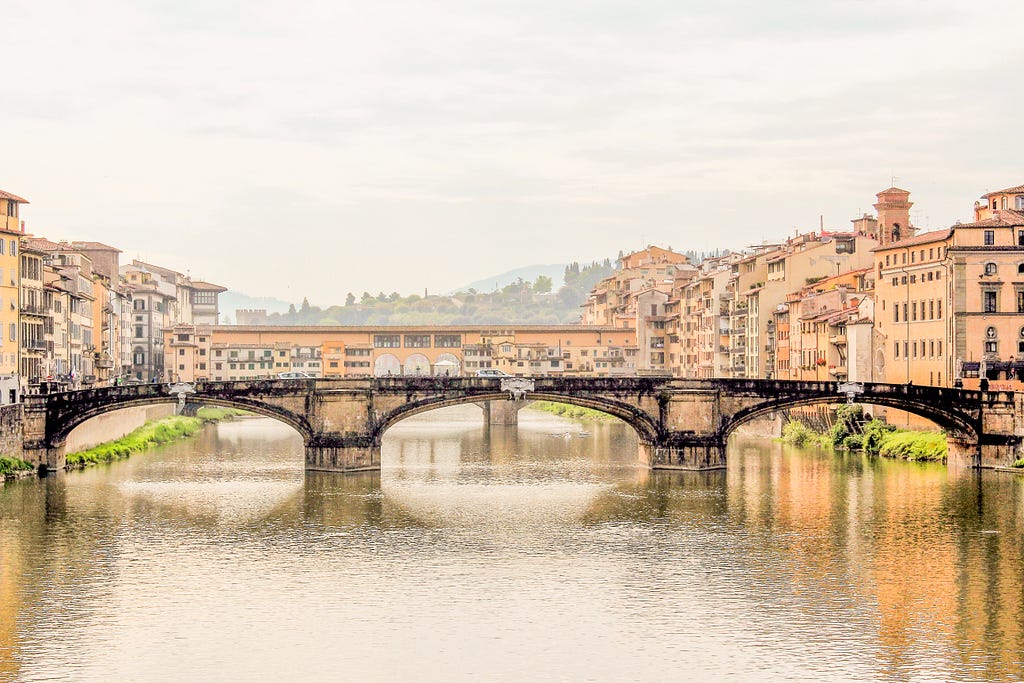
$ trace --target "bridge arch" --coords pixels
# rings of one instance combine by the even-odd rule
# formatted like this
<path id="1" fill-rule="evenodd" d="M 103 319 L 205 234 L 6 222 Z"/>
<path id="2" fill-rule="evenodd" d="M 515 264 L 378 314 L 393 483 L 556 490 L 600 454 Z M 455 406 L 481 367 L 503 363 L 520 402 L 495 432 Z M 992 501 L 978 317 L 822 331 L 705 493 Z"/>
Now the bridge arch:
<path id="1" fill-rule="evenodd" d="M 948 433 L 951 438 L 966 440 L 978 440 L 981 430 L 977 419 L 973 416 L 937 403 L 908 396 L 892 395 L 880 395 L 869 393 L 855 397 L 854 403 L 894 408 L 920 416 L 933 422 Z M 775 397 L 740 409 L 728 417 L 723 416 L 721 437 L 723 444 L 738 427 L 752 420 L 780 410 L 796 407 L 847 403 L 849 398 L 839 393 L 832 395 L 821 395 L 812 397 L 786 396 Z"/>
<path id="2" fill-rule="evenodd" d="M 86 406 L 66 416 L 47 421 L 47 441 L 51 447 L 61 447 L 74 429 L 93 418 L 125 408 L 140 407 L 178 402 L 174 395 L 154 395 L 106 402 L 98 405 Z M 244 397 L 226 398 L 196 394 L 189 397 L 188 402 L 209 406 L 241 409 L 283 422 L 297 431 L 305 444 L 309 444 L 314 436 L 314 430 L 308 421 L 304 416 L 266 402 L 248 399 Z"/>
<path id="3" fill-rule="evenodd" d="M 526 401 L 549 401 L 568 404 L 593 409 L 618 418 L 633 428 L 642 444 L 654 444 L 660 435 L 658 425 L 652 417 L 638 408 L 625 402 L 608 398 L 537 392 L 528 392 L 522 399 Z M 404 404 L 380 417 L 373 426 L 371 435 L 375 445 L 379 446 L 386 431 L 396 423 L 415 415 L 446 407 L 490 401 L 509 401 L 509 392 L 494 391 L 496 392 L 448 398 L 429 398 Z"/>

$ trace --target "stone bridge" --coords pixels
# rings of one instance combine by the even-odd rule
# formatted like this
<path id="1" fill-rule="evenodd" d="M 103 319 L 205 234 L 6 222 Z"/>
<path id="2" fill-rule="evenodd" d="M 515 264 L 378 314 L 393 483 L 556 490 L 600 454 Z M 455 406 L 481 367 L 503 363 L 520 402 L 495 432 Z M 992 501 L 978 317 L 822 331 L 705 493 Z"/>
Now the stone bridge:
<path id="1" fill-rule="evenodd" d="M 702 470 L 725 467 L 725 443 L 735 428 L 752 419 L 796 406 L 848 401 L 836 383 L 722 379 L 689 380 L 655 377 L 592 378 L 588 377 L 481 378 L 477 377 L 382 377 L 374 378 L 201 382 L 194 385 L 151 384 L 98 389 L 25 397 L 23 433 L 25 458 L 43 469 L 62 469 L 65 465 L 64 443 L 72 429 L 95 416 L 122 408 L 174 401 L 239 408 L 279 420 L 293 427 L 304 440 L 306 469 L 345 472 L 380 468 L 380 440 L 390 426 L 411 415 L 446 406 L 475 402 L 485 407 L 485 415 L 509 415 L 530 400 L 556 401 L 599 410 L 619 418 L 635 429 L 640 445 L 639 460 L 653 468 Z M 1024 396 L 1008 392 L 983 392 L 924 386 L 866 384 L 857 386 L 856 402 L 900 409 L 930 419 L 946 431 L 950 447 L 949 464 L 976 467 L 1008 464 L 1018 457 L 1024 431 Z"/>

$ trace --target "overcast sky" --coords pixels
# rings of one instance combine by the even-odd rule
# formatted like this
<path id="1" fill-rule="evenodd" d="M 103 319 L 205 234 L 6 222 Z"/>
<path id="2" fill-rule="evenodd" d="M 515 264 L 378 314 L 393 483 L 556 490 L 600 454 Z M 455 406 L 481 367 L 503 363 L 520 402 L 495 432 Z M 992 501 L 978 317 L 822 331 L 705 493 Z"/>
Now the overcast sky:
<path id="1" fill-rule="evenodd" d="M 246 293 L 319 303 L 341 302 L 348 291 L 438 292 L 518 266 L 608 257 L 652 243 L 679 249 L 736 248 L 819 226 L 845 228 L 896 175 L 896 184 L 911 191 L 917 225 L 939 227 L 970 218 L 973 201 L 983 192 L 1024 183 L 1021 134 L 1024 3 L 901 0 L 841 2 L 649 0 L 645 2 L 567 0 L 366 2 L 249 0 L 75 1 L 2 0 L 4 81 L 0 102 L 0 187 L 32 201 L 23 211 L 29 232 L 55 239 L 98 240 L 123 249 L 122 260 L 140 257 Z"/>

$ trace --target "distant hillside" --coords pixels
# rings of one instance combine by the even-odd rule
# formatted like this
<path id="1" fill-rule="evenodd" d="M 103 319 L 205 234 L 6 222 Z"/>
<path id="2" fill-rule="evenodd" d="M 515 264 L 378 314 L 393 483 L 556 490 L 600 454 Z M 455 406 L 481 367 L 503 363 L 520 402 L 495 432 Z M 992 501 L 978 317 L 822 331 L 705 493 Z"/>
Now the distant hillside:
<path id="1" fill-rule="evenodd" d="M 518 281 L 535 282 L 538 276 L 542 275 L 551 278 L 553 290 L 557 291 L 564 283 L 564 272 L 567 264 L 553 264 L 551 265 L 534 265 L 523 267 L 473 282 L 457 288 L 448 293 L 452 294 L 460 292 L 467 293 L 471 290 L 481 293 L 490 293 L 503 288 Z"/>
<path id="2" fill-rule="evenodd" d="M 227 316 L 234 323 L 237 309 L 265 309 L 269 313 L 284 313 L 288 311 L 291 304 L 272 297 L 253 297 L 242 293 L 228 290 L 219 295 L 219 306 L 222 316 Z"/>
<path id="3" fill-rule="evenodd" d="M 525 324 L 571 324 L 579 321 L 581 305 L 596 282 L 612 273 L 613 269 L 610 259 L 581 266 L 578 262 L 559 267 L 558 281 L 563 283 L 559 288 L 552 287 L 554 278 L 535 270 L 523 269 L 514 272 L 538 272 L 533 282 L 519 277 L 495 291 L 470 293 L 470 287 L 458 294 L 421 296 L 411 295 L 403 297 L 396 292 L 389 295 L 380 292 L 376 296 L 366 291 L 357 297 L 355 293 L 348 293 L 345 301 L 325 308 L 310 305 L 305 299 L 295 310 L 271 313 L 266 322 L 271 325 L 447 325 L 516 323 Z"/>

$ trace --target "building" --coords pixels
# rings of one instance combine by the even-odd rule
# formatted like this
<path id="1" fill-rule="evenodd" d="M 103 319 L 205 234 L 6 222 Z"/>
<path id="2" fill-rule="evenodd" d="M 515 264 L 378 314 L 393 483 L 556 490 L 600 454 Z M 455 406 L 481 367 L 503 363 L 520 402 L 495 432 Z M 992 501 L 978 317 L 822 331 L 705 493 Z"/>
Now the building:
<path id="1" fill-rule="evenodd" d="M 19 360 L 20 330 L 20 264 L 19 253 L 20 239 L 23 232 L 23 222 L 20 217 L 20 206 L 29 201 L 0 189 L 0 404 L 14 403 L 20 400 Z"/>
<path id="2" fill-rule="evenodd" d="M 204 379 L 232 381 L 272 377 L 282 372 L 300 371 L 325 378 L 400 375 L 475 375 L 478 370 L 491 368 L 522 376 L 560 374 L 611 376 L 637 374 L 635 331 L 605 326 L 557 325 L 354 327 L 214 326 L 180 324 L 164 329 L 161 347 L 167 350 L 161 366 L 167 368 L 170 379 L 185 381 Z"/>
<path id="3" fill-rule="evenodd" d="M 219 321 L 218 294 L 227 290 L 217 285 L 200 281 L 194 282 L 187 276 L 172 270 L 133 259 L 131 263 L 120 267 L 120 273 L 128 288 L 132 303 L 131 361 L 130 375 L 139 381 L 147 382 L 162 381 L 178 375 L 177 363 L 165 366 L 168 356 L 165 352 L 165 331 L 182 324 L 216 326 Z"/>

